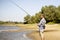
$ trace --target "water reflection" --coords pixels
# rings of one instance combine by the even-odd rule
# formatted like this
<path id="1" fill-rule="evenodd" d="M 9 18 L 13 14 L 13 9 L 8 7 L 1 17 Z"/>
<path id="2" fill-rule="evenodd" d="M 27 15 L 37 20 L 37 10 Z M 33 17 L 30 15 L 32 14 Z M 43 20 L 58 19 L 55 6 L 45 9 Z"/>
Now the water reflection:
<path id="1" fill-rule="evenodd" d="M 29 38 L 24 36 L 24 34 L 30 33 L 32 31 L 28 31 L 18 32 L 11 32 L 7 31 L 9 32 L 5 31 L 1 31 L 3 32 L 0 32 L 0 40 L 32 40 Z M 14 26 L 13 27 L 9 26 L 0 26 L 0 30 L 9 30 L 13 29 L 11 30 L 16 29 L 20 29 L 18 27 Z"/>
<path id="2" fill-rule="evenodd" d="M 19 29 L 21 29 L 15 26 L 0 26 L 0 30 L 10 30 Z"/>

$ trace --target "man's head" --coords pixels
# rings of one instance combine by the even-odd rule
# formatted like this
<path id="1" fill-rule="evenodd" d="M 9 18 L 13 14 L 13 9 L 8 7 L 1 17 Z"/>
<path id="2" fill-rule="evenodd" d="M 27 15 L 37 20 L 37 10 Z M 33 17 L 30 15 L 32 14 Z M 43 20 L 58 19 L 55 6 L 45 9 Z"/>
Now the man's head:
<path id="1" fill-rule="evenodd" d="M 45 17 L 44 14 L 41 14 L 41 18 L 44 18 Z"/>

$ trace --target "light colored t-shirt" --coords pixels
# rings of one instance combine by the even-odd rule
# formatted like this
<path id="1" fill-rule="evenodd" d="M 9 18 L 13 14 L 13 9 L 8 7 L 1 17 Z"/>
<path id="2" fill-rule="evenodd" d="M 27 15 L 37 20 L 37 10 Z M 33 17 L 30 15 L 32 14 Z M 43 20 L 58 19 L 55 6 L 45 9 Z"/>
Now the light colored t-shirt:
<path id="1" fill-rule="evenodd" d="M 38 25 L 43 26 L 47 23 L 46 22 L 45 18 L 42 18 Z"/>

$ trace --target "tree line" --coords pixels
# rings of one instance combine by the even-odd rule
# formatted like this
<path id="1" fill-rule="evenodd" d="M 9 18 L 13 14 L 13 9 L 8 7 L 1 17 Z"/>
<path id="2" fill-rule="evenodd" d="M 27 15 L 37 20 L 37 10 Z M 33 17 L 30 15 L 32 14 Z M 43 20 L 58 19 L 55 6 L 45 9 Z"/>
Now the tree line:
<path id="1" fill-rule="evenodd" d="M 19 22 L 7 21 L 0 21 L 0 25 L 3 24 L 23 24 L 23 22 Z"/>
<path id="2" fill-rule="evenodd" d="M 32 23 L 30 24 L 34 23 L 38 23 L 41 19 L 40 17 L 42 13 L 43 14 L 45 15 L 45 18 L 48 24 L 48 22 L 60 23 L 60 5 L 56 7 L 56 6 L 51 5 L 49 6 L 44 6 L 40 9 L 42 10 L 40 11 L 34 15 L 33 16 L 27 15 L 24 17 L 24 21 L 26 22 L 23 23 Z"/>

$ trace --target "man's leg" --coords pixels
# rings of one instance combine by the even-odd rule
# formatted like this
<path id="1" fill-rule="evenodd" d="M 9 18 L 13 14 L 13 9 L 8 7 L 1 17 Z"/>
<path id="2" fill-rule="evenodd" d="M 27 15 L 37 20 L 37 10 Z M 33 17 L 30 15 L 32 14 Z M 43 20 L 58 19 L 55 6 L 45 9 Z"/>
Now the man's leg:
<path id="1" fill-rule="evenodd" d="M 44 40 L 44 30 L 40 30 L 40 32 L 41 40 Z"/>

